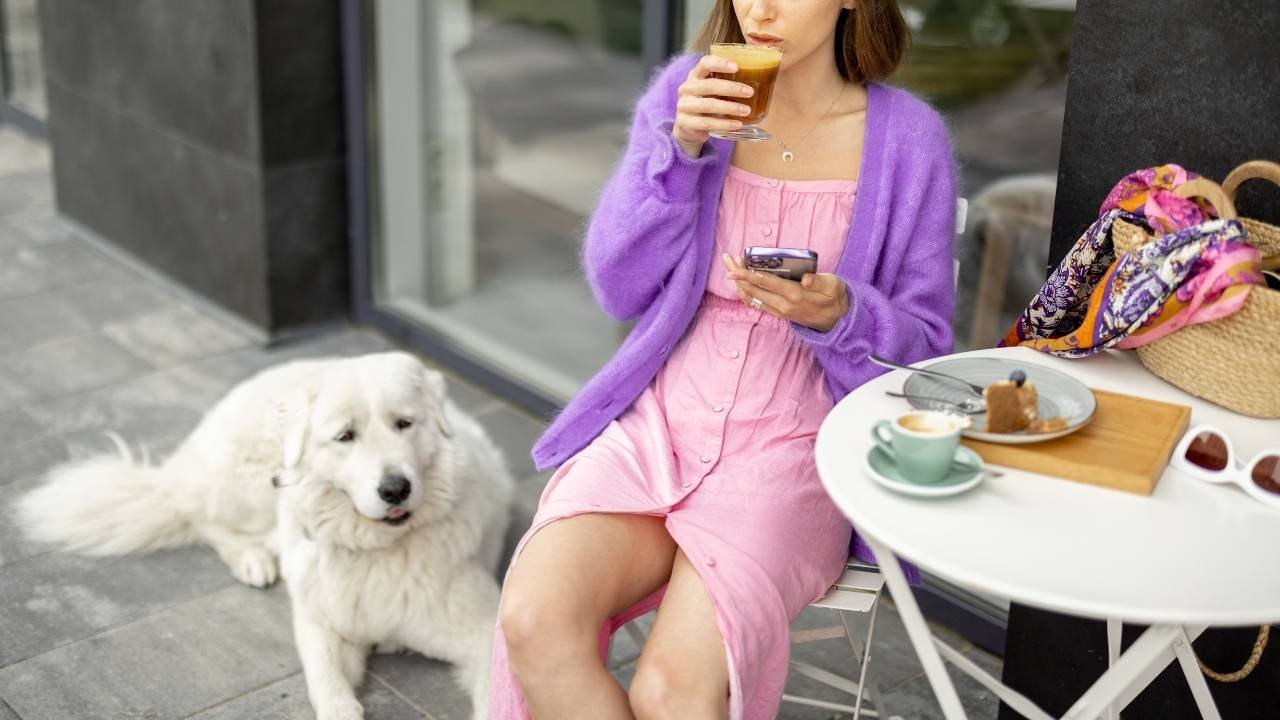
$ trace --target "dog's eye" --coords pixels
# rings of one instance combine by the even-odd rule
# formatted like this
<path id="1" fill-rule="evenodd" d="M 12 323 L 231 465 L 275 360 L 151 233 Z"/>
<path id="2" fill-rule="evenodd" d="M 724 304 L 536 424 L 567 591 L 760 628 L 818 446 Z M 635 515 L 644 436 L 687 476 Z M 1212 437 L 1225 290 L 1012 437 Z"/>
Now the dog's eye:
<path id="1" fill-rule="evenodd" d="M 344 431 L 335 438 L 335 441 L 341 443 L 349 443 L 355 440 L 356 435 L 354 431 L 349 429 Z"/>
<path id="2" fill-rule="evenodd" d="M 395 425 L 396 429 L 401 430 L 405 430 L 413 426 L 414 422 L 412 419 L 406 418 L 400 418 L 395 421 Z"/>

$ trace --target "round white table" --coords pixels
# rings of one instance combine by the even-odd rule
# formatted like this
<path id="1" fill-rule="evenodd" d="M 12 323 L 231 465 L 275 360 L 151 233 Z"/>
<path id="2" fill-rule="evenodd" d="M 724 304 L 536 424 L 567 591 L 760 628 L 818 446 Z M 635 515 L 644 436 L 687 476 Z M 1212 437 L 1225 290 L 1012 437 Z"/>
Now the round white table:
<path id="1" fill-rule="evenodd" d="M 817 467 L 827 491 L 873 549 L 909 634 L 947 718 L 965 717 L 938 651 L 1028 718 L 1050 717 L 1027 699 L 999 683 L 956 652 L 932 638 L 894 556 L 904 558 L 957 585 L 1024 604 L 1107 621 L 1112 665 L 1064 717 L 1113 717 L 1172 660 L 1179 660 L 1204 717 L 1219 717 L 1189 645 L 1209 625 L 1240 626 L 1280 622 L 1280 573 L 1263 550 L 1280 547 L 1280 511 L 1252 499 L 1235 485 L 1213 485 L 1167 470 L 1151 496 L 1145 497 L 1009 468 L 962 495 L 944 498 L 916 498 L 895 493 L 866 478 L 861 468 L 874 422 L 910 409 L 905 400 L 885 396 L 884 390 L 900 390 L 908 372 L 899 369 L 872 380 L 842 399 L 823 422 L 816 443 Z M 1191 396 L 1148 372 L 1131 352 L 1110 351 L 1082 360 L 1064 360 L 1025 348 L 1004 348 L 959 354 L 950 357 L 991 357 L 1051 367 L 1071 375 L 1090 387 L 1191 406 L 1191 426 L 1209 423 L 1229 434 L 1239 459 L 1247 460 L 1266 447 L 1280 447 L 1280 421 L 1246 417 Z M 1120 623 L 1125 621 L 1152 625 L 1124 654 L 1118 655 Z"/>

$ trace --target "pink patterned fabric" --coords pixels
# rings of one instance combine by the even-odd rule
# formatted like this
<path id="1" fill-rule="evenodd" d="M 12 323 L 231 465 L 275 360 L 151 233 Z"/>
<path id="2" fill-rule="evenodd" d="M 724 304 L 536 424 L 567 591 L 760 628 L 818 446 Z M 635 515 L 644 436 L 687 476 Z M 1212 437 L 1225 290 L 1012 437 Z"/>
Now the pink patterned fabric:
<path id="1" fill-rule="evenodd" d="M 849 552 L 850 526 L 823 490 L 812 457 L 818 425 L 833 405 L 821 365 L 787 322 L 742 305 L 720 262 L 715 262 L 696 318 L 652 383 L 632 405 L 583 450 L 563 464 L 548 482 L 533 523 L 516 550 L 516 556 L 534 533 L 554 520 L 588 512 L 639 513 L 665 517 L 667 530 L 698 569 L 716 609 L 718 627 L 725 640 L 730 672 L 730 717 L 736 720 L 763 720 L 776 717 L 788 670 L 790 623 L 809 602 L 822 596 L 841 570 Z M 717 218 L 716 251 L 740 256 L 746 245 L 808 247 L 819 252 L 819 272 L 832 272 L 842 251 L 851 218 L 856 185 L 853 181 L 778 181 L 730 167 L 725 180 Z M 507 663 L 505 640 L 499 625 L 493 655 L 490 715 L 496 720 L 528 719 L 522 692 Z M 658 607 L 662 589 L 602 627 L 600 653 L 605 659 L 610 635 L 631 619 Z"/>
<path id="2" fill-rule="evenodd" d="M 1216 216 L 1208 202 L 1179 197 L 1174 191 L 1177 187 L 1201 176 L 1174 163 L 1135 171 L 1122 178 L 1111 190 L 1099 210 L 1099 216 L 1105 215 L 1109 210 L 1120 208 L 1144 220 L 1150 229 L 1160 234 L 1174 232 L 1206 221 Z"/>

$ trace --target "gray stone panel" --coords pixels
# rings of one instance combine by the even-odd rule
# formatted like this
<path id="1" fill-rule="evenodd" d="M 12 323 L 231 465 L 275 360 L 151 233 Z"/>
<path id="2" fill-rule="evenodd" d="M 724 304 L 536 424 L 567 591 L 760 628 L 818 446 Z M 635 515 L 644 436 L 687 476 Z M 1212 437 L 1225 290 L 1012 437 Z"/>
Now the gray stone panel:
<path id="1" fill-rule="evenodd" d="M 265 170 L 264 194 L 265 198 L 268 275 L 272 313 L 270 327 L 274 329 L 304 325 L 345 315 L 349 302 L 349 276 L 347 228 L 345 209 L 345 163 L 338 159 Z"/>
<path id="2" fill-rule="evenodd" d="M 184 285 L 263 328 L 269 325 L 260 174 L 255 166 L 225 155 L 220 155 L 145 126 L 131 118 L 90 102 L 49 80 L 50 123 L 59 209 Z"/>
<path id="3" fill-rule="evenodd" d="M 0 647 L 0 667 L 8 666 L 128 623 L 236 583 L 226 566 L 209 552 L 195 547 L 149 555 L 117 558 L 82 557 L 55 551 L 4 567 L 5 582 L 0 587 L 0 633 L 6 640 Z M 0 695 L 14 703 L 11 667 L 0 671 Z M 15 703 L 21 714 L 27 715 L 25 708 Z"/>
<path id="4" fill-rule="evenodd" d="M 143 0 L 84 2 L 80 0 L 42 0 L 40 7 L 46 73 L 49 83 L 81 96 L 94 106 L 110 108 L 153 132 L 178 137 L 190 143 L 244 160 L 258 159 L 258 138 L 253 0 Z M 51 100 L 50 118 L 60 120 L 57 104 Z M 62 150 L 55 137 L 55 152 Z"/>
<path id="5" fill-rule="evenodd" d="M 256 0 L 255 7 L 258 53 L 260 64 L 258 78 L 260 101 L 263 165 L 273 167 L 307 161 L 335 159 L 343 156 L 343 109 L 339 3 L 318 3 L 313 0 Z"/>
<path id="6" fill-rule="evenodd" d="M 289 611 L 281 590 L 263 591 L 236 585 L 180 604 L 154 610 L 129 624 L 0 670 L 0 693 L 25 720 L 62 720 L 75 717 L 181 718 L 297 673 L 300 667 L 291 639 Z M 141 593 L 162 591 L 157 581 L 142 583 Z"/>

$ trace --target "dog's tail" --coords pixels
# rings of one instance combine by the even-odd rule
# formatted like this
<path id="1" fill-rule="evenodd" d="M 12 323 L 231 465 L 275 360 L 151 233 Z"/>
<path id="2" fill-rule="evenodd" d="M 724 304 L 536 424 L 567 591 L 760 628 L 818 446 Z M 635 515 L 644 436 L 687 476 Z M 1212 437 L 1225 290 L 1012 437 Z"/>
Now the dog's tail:
<path id="1" fill-rule="evenodd" d="M 190 543 L 194 539 L 190 513 L 178 506 L 182 494 L 167 486 L 165 474 L 145 457 L 138 461 L 118 435 L 110 434 L 119 454 L 107 454 L 59 466 L 50 471 L 42 485 L 19 499 L 16 504 L 17 518 L 30 539 L 61 546 L 65 550 L 87 555 L 110 556 L 146 552 Z"/>

